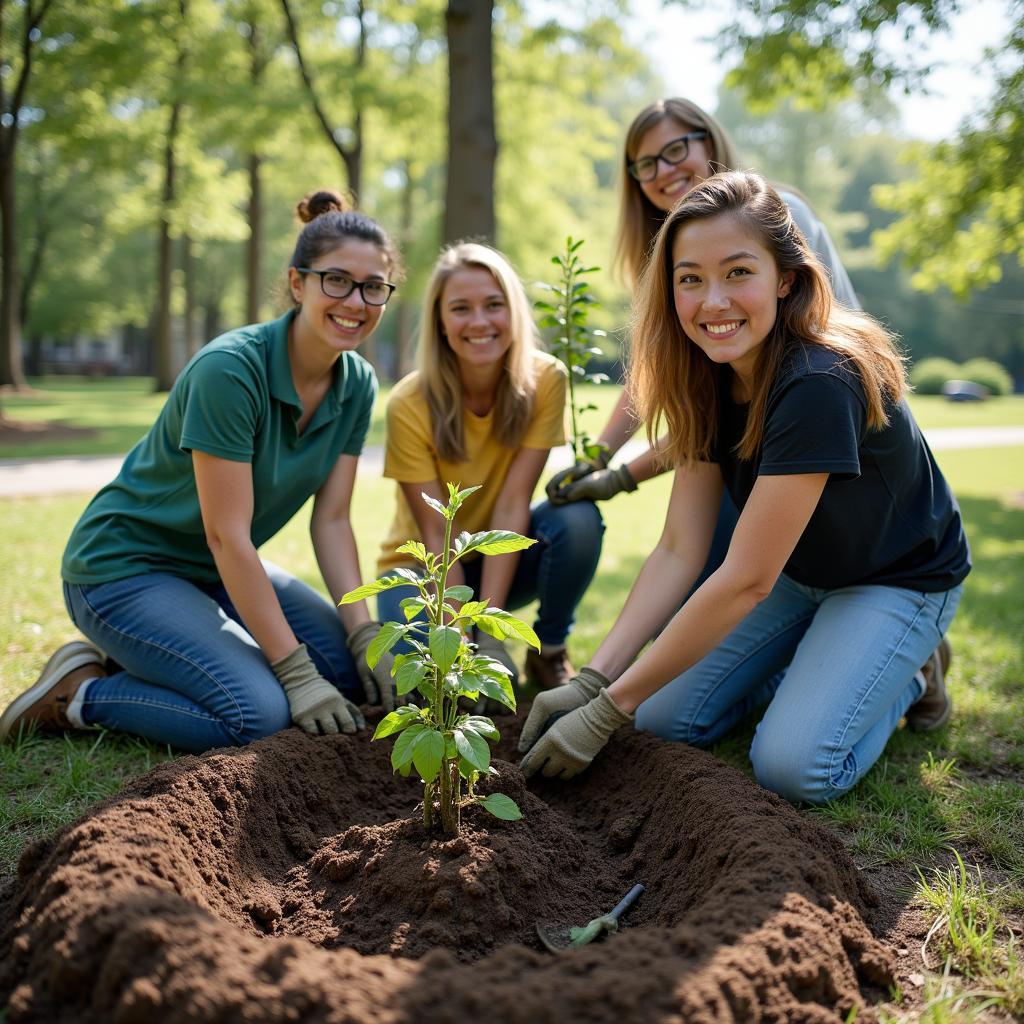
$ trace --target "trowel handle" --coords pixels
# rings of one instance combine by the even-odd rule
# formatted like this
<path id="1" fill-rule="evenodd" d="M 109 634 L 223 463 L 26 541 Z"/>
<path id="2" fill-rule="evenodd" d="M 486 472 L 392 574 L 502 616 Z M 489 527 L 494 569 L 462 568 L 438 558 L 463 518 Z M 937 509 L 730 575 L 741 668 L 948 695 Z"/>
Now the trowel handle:
<path id="1" fill-rule="evenodd" d="M 608 916 L 617 921 L 635 902 L 643 892 L 645 888 L 643 884 L 637 883 L 615 907 Z"/>

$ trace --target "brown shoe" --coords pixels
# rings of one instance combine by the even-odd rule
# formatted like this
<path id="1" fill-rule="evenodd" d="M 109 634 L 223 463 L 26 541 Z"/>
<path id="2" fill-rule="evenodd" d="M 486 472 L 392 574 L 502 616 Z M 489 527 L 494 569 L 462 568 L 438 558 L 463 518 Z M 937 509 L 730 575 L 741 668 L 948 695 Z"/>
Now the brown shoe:
<path id="1" fill-rule="evenodd" d="M 0 742 L 33 726 L 48 731 L 66 731 L 74 727 L 67 717 L 66 712 L 81 683 L 89 679 L 105 676 L 104 655 L 91 644 L 83 641 L 74 641 L 60 647 L 49 659 L 36 683 L 14 700 L 0 716 Z"/>
<path id="2" fill-rule="evenodd" d="M 906 712 L 907 727 L 914 731 L 924 732 L 938 729 L 945 725 L 951 716 L 953 705 L 945 684 L 945 676 L 951 661 L 951 647 L 947 638 L 943 637 L 937 647 L 921 670 L 926 682 L 926 692 Z"/>
<path id="3" fill-rule="evenodd" d="M 544 690 L 550 690 L 566 684 L 576 673 L 569 660 L 565 647 L 545 655 L 531 648 L 527 650 L 525 662 L 525 674 L 528 682 Z"/>

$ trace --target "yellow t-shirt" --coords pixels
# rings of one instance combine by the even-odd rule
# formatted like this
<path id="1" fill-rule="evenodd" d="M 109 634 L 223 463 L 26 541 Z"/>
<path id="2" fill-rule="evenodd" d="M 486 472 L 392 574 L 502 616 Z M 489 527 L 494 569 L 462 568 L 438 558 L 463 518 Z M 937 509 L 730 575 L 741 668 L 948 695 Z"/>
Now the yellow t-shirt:
<path id="1" fill-rule="evenodd" d="M 473 532 L 488 529 L 494 506 L 517 450 L 500 445 L 492 430 L 493 411 L 480 417 L 465 409 L 463 416 L 465 444 L 468 458 L 460 463 L 441 459 L 435 447 L 426 398 L 419 384 L 419 372 L 413 372 L 401 380 L 392 391 L 387 408 L 387 434 L 384 475 L 400 484 L 437 480 L 445 492 L 448 481 L 465 487 L 483 485 L 460 509 L 453 528 Z M 521 443 L 522 448 L 548 449 L 565 442 L 565 398 L 567 373 L 562 363 L 548 353 L 537 352 L 535 356 L 536 391 L 532 416 Z M 401 486 L 397 487 L 396 513 L 378 561 L 378 575 L 396 566 L 416 564 L 409 556 L 395 553 L 395 548 L 407 540 L 423 540 Z"/>

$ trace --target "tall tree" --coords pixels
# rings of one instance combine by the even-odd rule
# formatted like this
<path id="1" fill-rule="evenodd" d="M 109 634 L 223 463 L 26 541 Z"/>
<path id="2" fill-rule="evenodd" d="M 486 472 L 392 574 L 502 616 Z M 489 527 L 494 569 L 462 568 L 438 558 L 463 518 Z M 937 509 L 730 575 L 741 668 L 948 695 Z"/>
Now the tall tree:
<path id="1" fill-rule="evenodd" d="M 446 15 L 449 67 L 448 108 L 448 135 L 449 145 L 445 207 L 444 236 L 449 242 L 467 236 L 495 241 L 494 184 L 498 145 L 495 127 L 492 22 L 493 18 L 493 0 L 449 0 Z"/>
<path id="2" fill-rule="evenodd" d="M 0 261 L 0 376 L 0 382 L 20 389 L 25 386 L 21 344 L 20 287 L 18 253 L 17 216 L 15 188 L 17 144 L 23 121 L 35 54 L 42 37 L 42 25 L 52 5 L 52 0 L 27 0 L 21 5 L 0 0 Z M 7 23 L 18 6 L 22 6 L 21 26 L 11 32 Z M 16 52 L 8 52 L 9 43 L 15 43 Z"/>

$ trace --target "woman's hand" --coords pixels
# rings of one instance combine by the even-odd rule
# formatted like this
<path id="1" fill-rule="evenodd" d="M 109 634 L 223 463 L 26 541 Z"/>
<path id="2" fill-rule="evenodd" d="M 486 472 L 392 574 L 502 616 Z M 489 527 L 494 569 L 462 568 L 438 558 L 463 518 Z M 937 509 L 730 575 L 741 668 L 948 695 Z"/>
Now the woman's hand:
<path id="1" fill-rule="evenodd" d="M 526 753 L 543 733 L 558 719 L 584 705 L 596 696 L 602 688 L 610 685 L 608 678 L 590 666 L 584 666 L 566 685 L 538 694 L 532 705 L 521 734 L 518 747 L 519 753 Z"/>
<path id="2" fill-rule="evenodd" d="M 309 656 L 305 645 L 301 644 L 288 655 L 272 663 L 271 667 L 285 691 L 293 721 L 305 731 L 312 734 L 354 733 L 366 725 L 360 709 L 345 697 L 319 673 Z"/>
<path id="3" fill-rule="evenodd" d="M 379 705 L 388 713 L 394 710 L 397 704 L 405 704 L 404 698 L 396 697 L 394 680 L 392 673 L 394 658 L 390 652 L 383 654 L 371 670 L 366 659 L 366 652 L 381 630 L 381 622 L 369 621 L 358 626 L 348 635 L 347 644 L 352 655 L 369 704 Z"/>
<path id="4" fill-rule="evenodd" d="M 601 687 L 596 697 L 557 720 L 537 741 L 524 758 L 520 766 L 525 778 L 540 772 L 544 777 L 570 779 L 586 768 L 604 747 L 611 736 L 620 726 L 633 721 L 634 716 L 621 710 L 609 695 L 607 689 Z"/>

